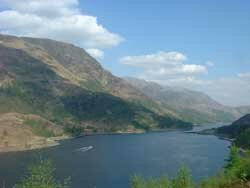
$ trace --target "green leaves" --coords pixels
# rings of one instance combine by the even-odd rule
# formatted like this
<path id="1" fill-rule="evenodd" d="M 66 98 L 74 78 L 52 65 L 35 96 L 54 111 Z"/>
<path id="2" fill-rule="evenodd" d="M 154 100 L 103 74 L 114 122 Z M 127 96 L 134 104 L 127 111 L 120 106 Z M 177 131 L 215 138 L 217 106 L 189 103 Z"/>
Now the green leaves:
<path id="1" fill-rule="evenodd" d="M 190 172 L 187 167 L 182 167 L 178 172 L 176 177 L 173 179 L 169 179 L 168 177 L 152 178 L 146 179 L 141 176 L 138 176 L 136 175 L 132 177 L 131 186 L 131 188 L 195 188 L 195 185 L 192 179 L 192 177 Z"/>
<path id="2" fill-rule="evenodd" d="M 152 178 L 148 179 L 148 180 L 142 177 L 143 176 L 138 176 L 136 175 L 132 177 L 131 186 L 131 188 L 173 188 L 171 180 L 170 181 L 167 177 L 163 177 L 156 179 Z"/>
<path id="3" fill-rule="evenodd" d="M 40 160 L 38 164 L 29 166 L 28 169 L 28 174 L 19 184 L 15 185 L 15 187 L 13 188 L 69 188 L 70 179 L 68 178 L 65 179 L 63 183 L 58 182 L 54 177 L 55 168 L 50 160 Z"/>
<path id="4" fill-rule="evenodd" d="M 231 169 L 238 165 L 239 161 L 240 161 L 239 150 L 235 145 L 232 145 L 230 149 L 230 153 L 228 161 L 226 167 L 225 166 L 226 171 Z"/>
<path id="5" fill-rule="evenodd" d="M 236 137 L 235 144 L 238 146 L 248 149 L 250 149 L 250 129 L 248 129 L 246 130 L 240 134 L 240 135 Z"/>
<path id="6" fill-rule="evenodd" d="M 193 182 L 191 174 L 188 168 L 184 167 L 181 167 L 177 174 L 177 176 L 173 181 L 173 186 L 171 187 L 176 188 L 194 188 L 194 182 Z"/>
<path id="7" fill-rule="evenodd" d="M 147 179 L 141 176 L 133 176 L 131 182 L 131 188 L 243 188 L 247 187 L 246 185 L 250 180 L 250 151 L 243 153 L 245 154 L 240 154 L 237 147 L 233 145 L 231 148 L 230 157 L 229 155 L 228 163 L 226 166 L 224 171 L 213 177 L 207 179 L 196 185 L 193 180 L 190 172 L 188 168 L 184 167 L 180 168 L 175 178 L 171 179 L 167 177 L 155 178 L 151 178 Z"/>
<path id="8" fill-rule="evenodd" d="M 84 131 L 84 128 L 82 127 L 74 126 L 72 127 L 65 127 L 64 129 L 65 133 L 67 133 L 74 137 L 76 137 L 81 136 Z"/>
<path id="9" fill-rule="evenodd" d="M 36 135 L 39 136 L 49 138 L 47 137 L 51 137 L 56 136 L 53 131 L 48 129 L 45 123 L 39 120 L 28 119 L 24 121 L 24 125 L 25 124 L 31 127 L 32 132 Z"/>

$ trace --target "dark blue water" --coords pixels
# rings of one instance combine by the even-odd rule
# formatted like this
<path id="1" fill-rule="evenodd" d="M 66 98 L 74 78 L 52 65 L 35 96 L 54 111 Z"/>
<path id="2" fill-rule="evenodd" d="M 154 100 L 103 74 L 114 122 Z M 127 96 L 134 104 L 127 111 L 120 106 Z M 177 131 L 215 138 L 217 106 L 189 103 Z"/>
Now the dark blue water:
<path id="1" fill-rule="evenodd" d="M 179 167 L 184 164 L 190 168 L 194 177 L 197 181 L 208 176 L 216 174 L 224 165 L 224 161 L 228 155 L 230 143 L 225 140 L 221 140 L 214 136 L 208 136 L 179 132 L 165 132 L 161 133 L 153 133 L 134 135 L 107 135 L 91 136 L 63 142 L 62 145 L 40 151 L 44 157 L 48 157 L 54 161 L 57 171 L 57 177 L 64 177 L 71 176 L 73 188 L 128 188 L 130 177 L 134 174 L 139 174 L 150 177 L 150 176 L 157 177 L 165 174 L 171 177 L 175 175 Z M 26 165 L 34 160 L 34 156 L 38 151 L 21 152 L 0 154 L 0 182 L 4 180 L 9 187 L 15 183 L 24 175 Z M 85 146 L 93 146 L 93 149 L 85 152 L 73 152 L 74 150 Z"/>

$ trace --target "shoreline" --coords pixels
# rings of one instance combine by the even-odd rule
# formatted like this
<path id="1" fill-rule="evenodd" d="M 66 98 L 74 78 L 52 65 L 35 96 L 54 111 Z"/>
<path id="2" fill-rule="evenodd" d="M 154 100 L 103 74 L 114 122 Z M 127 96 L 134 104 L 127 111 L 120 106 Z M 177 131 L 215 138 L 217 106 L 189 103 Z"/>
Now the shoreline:
<path id="1" fill-rule="evenodd" d="M 187 132 L 188 133 L 202 135 L 210 135 L 215 136 L 222 140 L 226 140 L 232 142 L 235 140 L 231 138 L 230 138 L 226 135 L 216 133 L 214 128 L 210 129 L 207 129 L 199 131 L 195 131 Z"/>
<path id="2" fill-rule="evenodd" d="M 18 146 L 0 147 L 0 154 L 2 153 L 19 152 L 29 151 L 41 149 L 48 148 L 60 145 L 61 144 L 60 142 L 66 140 L 74 139 L 75 138 L 65 135 L 62 136 L 46 138 L 42 138 L 41 142 L 36 142 L 30 143 L 29 147 L 19 146 Z"/>
<path id="3" fill-rule="evenodd" d="M 230 142 L 230 146 L 229 146 L 230 148 L 235 140 L 234 138 L 229 138 L 229 136 L 228 135 L 215 133 L 215 130 L 213 129 L 205 129 L 207 130 L 200 131 L 194 132 L 196 131 L 190 132 L 186 132 L 188 133 L 202 135 L 210 135 L 215 136 L 219 139 L 228 141 Z M 244 152 L 245 154 L 248 150 L 239 146 L 236 146 L 239 148 L 239 152 L 244 154 Z"/>
<path id="4" fill-rule="evenodd" d="M 31 143 L 30 147 L 27 148 L 23 147 L 14 146 L 3 148 L 0 147 L 0 154 L 2 153 L 19 152 L 30 151 L 48 148 L 54 147 L 60 145 L 65 141 L 67 141 L 85 137 L 88 136 L 115 135 L 135 135 L 151 133 L 161 133 L 166 132 L 179 131 L 184 132 L 188 130 L 186 129 L 174 129 L 168 128 L 170 129 L 153 129 L 149 131 L 141 130 L 132 131 L 108 132 L 99 132 L 93 133 L 95 132 L 90 133 L 86 133 L 82 135 L 75 137 L 74 137 L 67 135 L 59 136 L 57 137 L 43 138 L 43 143 Z M 45 143 L 44 141 L 45 139 Z"/>

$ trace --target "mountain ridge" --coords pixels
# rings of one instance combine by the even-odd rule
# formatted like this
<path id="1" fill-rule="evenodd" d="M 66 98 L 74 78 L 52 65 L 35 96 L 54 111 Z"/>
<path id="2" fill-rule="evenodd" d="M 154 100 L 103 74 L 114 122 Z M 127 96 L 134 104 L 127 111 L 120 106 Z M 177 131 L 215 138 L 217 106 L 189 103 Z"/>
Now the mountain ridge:
<path id="1" fill-rule="evenodd" d="M 82 49 L 69 44 L 48 39 L 40 39 L 0 35 L 0 114 L 8 113 L 33 114 L 37 115 L 63 127 L 82 127 L 88 131 L 113 132 L 118 132 L 135 131 L 139 129 L 146 130 L 157 128 L 174 128 L 183 129 L 190 128 L 192 125 L 177 118 L 173 112 L 164 108 L 157 102 L 148 97 L 125 81 L 113 75 L 107 71 L 93 58 Z"/>
<path id="2" fill-rule="evenodd" d="M 145 94 L 150 97 L 160 102 L 168 108 L 175 112 L 181 118 L 187 121 L 197 124 L 204 123 L 227 122 L 231 122 L 235 120 L 246 113 L 250 111 L 247 107 L 241 107 L 235 108 L 223 105 L 219 103 L 207 95 L 201 92 L 197 91 L 190 90 L 185 88 L 179 88 L 167 86 L 162 86 L 156 83 L 152 82 L 148 82 L 140 79 L 132 78 L 125 78 L 129 83 L 133 85 L 140 90 Z"/>

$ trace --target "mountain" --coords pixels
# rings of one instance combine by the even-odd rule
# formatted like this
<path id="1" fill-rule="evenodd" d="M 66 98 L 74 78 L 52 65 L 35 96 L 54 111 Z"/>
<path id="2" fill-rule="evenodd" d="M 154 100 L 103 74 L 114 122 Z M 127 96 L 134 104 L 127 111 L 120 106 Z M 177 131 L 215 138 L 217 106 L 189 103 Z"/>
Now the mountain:
<path id="1" fill-rule="evenodd" d="M 190 90 L 182 88 L 163 86 L 153 82 L 148 82 L 140 79 L 132 78 L 125 78 L 127 81 L 146 95 L 160 102 L 162 105 L 176 113 L 178 117 L 187 121 L 192 122 L 196 124 L 210 123 L 219 122 L 231 122 L 248 112 L 250 112 L 250 109 L 244 108 L 238 108 L 238 109 L 222 105 L 205 94 L 200 92 Z"/>
<path id="2" fill-rule="evenodd" d="M 229 126 L 224 126 L 217 129 L 217 132 L 220 133 L 224 133 L 228 135 L 233 138 L 236 137 L 248 129 L 250 129 L 250 114 L 248 114 L 235 121 Z"/>
<path id="3" fill-rule="evenodd" d="M 236 110 L 242 114 L 246 114 L 250 113 L 250 106 L 238 106 L 240 107 L 235 107 Z"/>
<path id="4" fill-rule="evenodd" d="M 30 114 L 10 113 L 4 113 L 0 115 L 0 152 L 23 150 L 39 148 L 56 145 L 56 139 L 61 139 L 66 138 L 63 134 L 63 128 L 39 116 Z M 57 138 L 52 140 L 52 137 Z"/>
<path id="5" fill-rule="evenodd" d="M 190 128 L 191 124 L 178 119 L 174 112 L 165 108 L 122 79 L 113 75 L 109 72 L 103 69 L 99 63 L 82 49 L 73 45 L 47 39 L 40 39 L 0 35 L 0 114 L 10 113 L 31 114 L 36 115 L 58 125 L 69 128 L 82 127 L 88 131 L 114 132 L 115 131 L 134 131 L 138 129 L 167 128 Z"/>
<path id="6" fill-rule="evenodd" d="M 230 125 L 228 126 L 224 126 L 217 129 L 216 128 L 216 133 L 220 135 L 224 135 L 231 138 L 235 139 L 235 144 L 241 147 L 250 149 L 250 114 L 247 114 L 234 122 Z"/>

